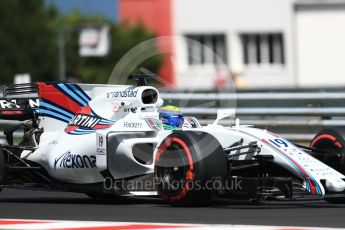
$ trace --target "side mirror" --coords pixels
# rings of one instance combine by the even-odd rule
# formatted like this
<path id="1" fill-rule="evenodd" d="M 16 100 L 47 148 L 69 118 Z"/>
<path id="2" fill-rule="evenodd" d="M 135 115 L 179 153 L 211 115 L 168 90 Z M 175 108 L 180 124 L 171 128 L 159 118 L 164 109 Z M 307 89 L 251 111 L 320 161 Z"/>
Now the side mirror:
<path id="1" fill-rule="evenodd" d="M 218 110 L 217 111 L 217 117 L 215 121 L 214 120 L 213 125 L 218 125 L 218 122 L 223 119 L 228 117 L 232 119 L 235 118 L 236 111 L 234 110 L 236 109 L 220 109 Z"/>

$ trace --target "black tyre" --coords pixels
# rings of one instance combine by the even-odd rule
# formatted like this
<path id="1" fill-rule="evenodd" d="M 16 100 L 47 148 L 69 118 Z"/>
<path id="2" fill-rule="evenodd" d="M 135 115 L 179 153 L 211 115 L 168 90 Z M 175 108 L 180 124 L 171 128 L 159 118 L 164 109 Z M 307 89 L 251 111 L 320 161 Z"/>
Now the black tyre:
<path id="1" fill-rule="evenodd" d="M 157 180 L 157 191 L 161 197 L 172 205 L 177 206 L 189 206 L 204 205 L 208 204 L 214 191 L 221 188 L 228 172 L 228 165 L 226 156 L 220 144 L 212 135 L 201 132 L 194 132 L 178 131 L 169 135 L 162 143 L 159 147 L 155 159 L 155 177 Z"/>
<path id="2" fill-rule="evenodd" d="M 345 175 L 345 127 L 333 127 L 335 128 L 330 128 L 323 130 L 316 135 L 313 139 L 310 145 L 312 147 L 322 151 L 324 153 L 323 155 L 316 157 L 320 160 L 329 166 L 341 173 Z M 345 203 L 345 198 L 341 197 L 330 197 L 324 199 L 330 203 L 341 204 Z"/>
<path id="3" fill-rule="evenodd" d="M 0 185 L 2 185 L 5 178 L 6 170 L 6 158 L 3 150 L 0 146 Z M 0 190 L 1 192 L 1 188 Z"/>
<path id="4" fill-rule="evenodd" d="M 324 152 L 324 154 L 318 157 L 321 161 L 343 174 L 345 174 L 345 127 L 333 127 L 335 128 L 330 128 L 323 130 L 316 135 L 313 139 L 310 145 L 312 147 L 320 150 Z"/>

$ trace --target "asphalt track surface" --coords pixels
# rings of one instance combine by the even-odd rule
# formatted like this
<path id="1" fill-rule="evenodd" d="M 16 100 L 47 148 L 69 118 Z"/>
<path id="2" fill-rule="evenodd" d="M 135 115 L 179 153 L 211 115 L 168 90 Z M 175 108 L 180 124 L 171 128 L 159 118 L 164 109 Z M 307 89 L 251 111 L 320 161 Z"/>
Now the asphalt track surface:
<path id="1" fill-rule="evenodd" d="M 296 226 L 345 227 L 345 205 L 339 205 L 329 204 L 324 201 L 292 202 L 266 202 L 259 204 L 252 204 L 244 202 L 224 202 L 216 201 L 212 206 L 206 207 L 182 208 L 171 207 L 159 199 L 155 198 L 129 198 L 119 201 L 108 202 L 91 200 L 83 194 L 17 190 L 5 189 L 0 193 L 0 218 L 39 219 L 62 220 L 113 221 L 130 222 L 150 222 L 183 223 L 226 224 L 263 225 Z"/>

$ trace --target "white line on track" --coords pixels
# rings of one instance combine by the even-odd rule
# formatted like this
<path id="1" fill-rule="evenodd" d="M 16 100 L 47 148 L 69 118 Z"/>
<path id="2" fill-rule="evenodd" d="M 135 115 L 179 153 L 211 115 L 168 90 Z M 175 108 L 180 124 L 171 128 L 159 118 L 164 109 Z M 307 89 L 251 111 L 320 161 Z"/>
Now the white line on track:
<path id="1" fill-rule="evenodd" d="M 184 224 L 158 223 L 151 223 L 129 222 L 111 222 L 89 221 L 68 221 L 46 220 L 13 219 L 0 219 L 0 229 L 16 229 L 20 230 L 23 229 L 27 230 L 34 229 L 50 230 L 48 229 L 61 230 L 110 230 L 129 229 L 144 230 L 151 229 L 158 230 L 177 229 L 181 230 L 200 229 L 204 230 L 211 229 L 220 230 L 224 229 L 231 230 L 323 230 L 342 229 L 340 228 L 329 228 L 307 227 L 276 226 L 267 226 L 245 225 L 226 225 Z"/>

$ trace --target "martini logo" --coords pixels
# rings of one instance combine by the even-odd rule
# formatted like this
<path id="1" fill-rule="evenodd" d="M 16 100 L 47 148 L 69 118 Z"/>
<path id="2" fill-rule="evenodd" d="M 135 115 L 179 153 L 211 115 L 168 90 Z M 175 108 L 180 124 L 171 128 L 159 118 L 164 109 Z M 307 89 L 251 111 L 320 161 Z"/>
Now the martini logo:
<path id="1" fill-rule="evenodd" d="M 83 155 L 83 156 L 75 154 L 71 154 L 71 152 L 69 151 L 60 156 L 59 158 L 55 159 L 54 165 L 55 171 L 57 167 L 62 168 L 96 168 L 96 157 L 91 155 L 92 156 Z"/>
<path id="2" fill-rule="evenodd" d="M 71 121 L 69 122 L 69 126 L 75 126 L 89 128 L 93 128 L 99 123 L 101 119 L 98 118 L 94 116 L 82 114 L 77 114 L 79 115 L 75 115 Z"/>

